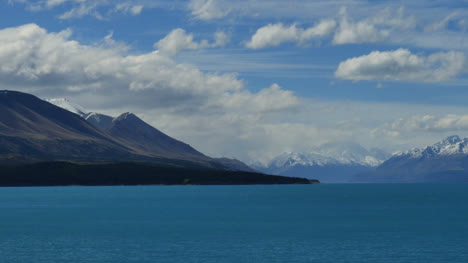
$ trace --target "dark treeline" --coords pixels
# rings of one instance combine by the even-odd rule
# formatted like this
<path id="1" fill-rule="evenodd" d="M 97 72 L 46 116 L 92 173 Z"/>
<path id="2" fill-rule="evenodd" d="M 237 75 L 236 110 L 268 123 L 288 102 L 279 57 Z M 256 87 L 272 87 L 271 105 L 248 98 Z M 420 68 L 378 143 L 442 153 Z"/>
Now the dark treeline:
<path id="1" fill-rule="evenodd" d="M 17 166 L 0 166 L 0 186 L 68 186 L 72 185 L 93 186 L 132 185 L 238 185 L 265 184 L 301 184 L 318 183 L 318 181 L 296 178 L 268 175 L 259 173 L 221 170 L 208 170 L 173 167 L 136 163 L 89 164 L 77 164 L 66 162 L 46 162 L 33 164 Z"/>

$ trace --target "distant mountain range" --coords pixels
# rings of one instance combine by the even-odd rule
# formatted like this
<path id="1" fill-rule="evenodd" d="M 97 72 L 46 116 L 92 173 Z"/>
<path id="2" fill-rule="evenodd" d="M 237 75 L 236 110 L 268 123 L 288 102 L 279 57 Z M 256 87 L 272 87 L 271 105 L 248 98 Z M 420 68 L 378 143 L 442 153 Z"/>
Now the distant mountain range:
<path id="1" fill-rule="evenodd" d="M 367 150 L 358 144 L 346 142 L 341 143 L 327 144 L 323 145 L 312 151 L 304 153 L 288 152 L 282 154 L 274 158 L 266 165 L 254 165 L 253 167 L 258 170 L 267 173 L 288 176 L 295 176 L 309 178 L 316 178 L 323 182 L 335 183 L 338 182 L 349 182 L 353 177 L 356 174 L 370 170 L 382 163 L 390 155 L 382 150 L 376 149 Z"/>
<path id="2" fill-rule="evenodd" d="M 296 177 L 315 178 L 325 183 L 404 183 L 427 182 L 468 182 L 468 138 L 463 139 L 455 135 L 446 138 L 439 142 L 421 149 L 417 148 L 391 155 L 381 150 L 375 149 L 368 150 L 357 144 L 349 143 L 327 144 L 306 153 L 296 153 L 292 152 L 284 153 L 274 158 L 266 165 L 255 165 L 254 168 L 265 173 Z"/>
<path id="3" fill-rule="evenodd" d="M 448 137 L 433 145 L 424 147 L 423 149 L 415 148 L 411 150 L 397 153 L 380 165 L 374 170 L 357 175 L 352 181 L 357 182 L 401 183 L 410 182 L 468 182 L 468 138 L 462 139 L 457 135 Z"/>

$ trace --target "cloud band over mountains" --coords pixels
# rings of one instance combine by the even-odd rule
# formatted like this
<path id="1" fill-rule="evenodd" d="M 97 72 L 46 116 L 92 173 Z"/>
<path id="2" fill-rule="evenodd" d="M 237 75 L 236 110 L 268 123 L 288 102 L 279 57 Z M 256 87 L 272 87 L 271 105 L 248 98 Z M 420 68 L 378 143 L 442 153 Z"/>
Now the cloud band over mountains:
<path id="1" fill-rule="evenodd" d="M 462 119 L 444 127 L 435 122 L 422 129 L 410 129 L 389 125 L 401 119 L 420 121 L 426 117 L 465 116 L 466 54 L 468 47 L 466 40 L 468 10 L 454 0 L 439 2 L 417 0 L 403 3 L 392 1 L 333 1 L 271 0 L 259 1 L 191 0 L 187 1 L 117 0 L 10 0 L 2 6 L 7 27 L 0 30 L 0 88 L 27 91 L 43 98 L 65 97 L 92 110 L 114 115 L 124 111 L 132 111 L 161 130 L 193 145 L 209 155 L 242 158 L 275 156 L 284 151 L 301 151 L 320 144 L 338 141 L 355 141 L 366 146 L 392 149 L 395 145 L 431 143 L 464 127 Z"/>

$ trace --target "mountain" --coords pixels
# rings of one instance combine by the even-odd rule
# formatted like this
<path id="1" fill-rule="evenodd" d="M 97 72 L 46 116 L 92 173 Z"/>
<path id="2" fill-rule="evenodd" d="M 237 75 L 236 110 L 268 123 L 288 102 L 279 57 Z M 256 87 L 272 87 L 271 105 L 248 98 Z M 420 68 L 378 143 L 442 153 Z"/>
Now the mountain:
<path id="1" fill-rule="evenodd" d="M 47 99 L 46 101 L 59 107 L 67 110 L 76 114 L 81 115 L 79 116 L 83 116 L 88 113 L 87 112 L 84 108 L 79 105 L 76 104 L 71 102 L 67 99 L 63 98 L 59 98 L 55 99 Z"/>
<path id="2" fill-rule="evenodd" d="M 129 147 L 134 151 L 140 154 L 156 157 L 162 157 L 189 160 L 197 162 L 207 162 L 216 166 L 220 165 L 231 170 L 248 171 L 255 171 L 247 165 L 235 159 L 221 158 L 212 158 L 206 156 L 187 144 L 177 140 L 165 134 L 143 121 L 134 114 L 127 112 L 115 118 L 99 113 L 91 112 L 83 115 L 83 118 L 97 128 L 121 142 Z"/>
<path id="3" fill-rule="evenodd" d="M 149 125 L 131 113 L 125 113 L 115 118 L 103 115 L 86 113 L 82 109 L 74 113 L 29 94 L 13 91 L 0 91 L 0 175 L 0 186 L 76 185 L 194 184 L 265 184 L 318 183 L 307 179 L 275 176 L 252 172 L 251 168 L 239 161 L 225 158 L 212 158 L 204 155 L 187 144 L 172 138 Z M 100 124 L 94 126 L 93 122 Z"/>
<path id="4" fill-rule="evenodd" d="M 371 169 L 383 162 L 389 155 L 383 151 L 376 149 L 368 150 L 357 144 L 353 143 L 343 142 L 323 145 L 312 151 L 304 153 L 288 152 L 282 154 L 274 158 L 266 166 L 255 166 L 254 168 L 267 173 L 289 176 L 311 178 L 316 178 L 323 182 L 333 183 L 338 182 L 348 182 L 354 175 Z"/>
<path id="5" fill-rule="evenodd" d="M 114 118 L 103 114 L 92 112 L 91 112 L 84 115 L 83 114 L 83 118 L 94 126 L 98 128 L 103 131 L 107 131 L 110 127 Z"/>
<path id="6" fill-rule="evenodd" d="M 360 182 L 390 182 L 394 183 L 405 182 L 468 182 L 468 138 L 461 139 L 459 136 L 454 135 L 446 138 L 430 146 L 427 146 L 422 149 L 416 148 L 403 152 L 396 153 L 392 157 L 370 172 L 361 174 L 355 177 L 353 181 Z"/>
<path id="7" fill-rule="evenodd" d="M 202 154 L 189 145 L 174 139 L 146 123 L 133 114 L 125 113 L 116 118 L 96 113 L 88 113 L 80 106 L 64 99 L 48 100 L 64 107 L 60 107 L 29 94 L 12 91 L 0 91 L 0 109 L 2 113 L 0 117 L 0 163 L 29 162 L 36 160 L 68 160 L 89 162 L 104 161 L 129 161 L 133 160 L 172 165 L 213 169 L 219 169 L 253 171 L 250 167 L 239 161 L 223 158 L 212 158 Z"/>
<path id="8" fill-rule="evenodd" d="M 0 159 L 23 157 L 45 159 L 92 159 L 104 157 L 108 159 L 119 158 L 129 158 L 132 154 L 128 148 L 93 126 L 77 115 L 28 94 L 12 91 L 0 91 Z"/>
<path id="9" fill-rule="evenodd" d="M 138 151 L 147 155 L 163 156 L 171 158 L 205 158 L 206 156 L 196 150 L 189 145 L 174 139 L 156 129 L 143 121 L 135 115 L 127 112 L 112 120 L 112 124 L 105 131 L 113 137 L 125 142 L 125 144 Z"/>

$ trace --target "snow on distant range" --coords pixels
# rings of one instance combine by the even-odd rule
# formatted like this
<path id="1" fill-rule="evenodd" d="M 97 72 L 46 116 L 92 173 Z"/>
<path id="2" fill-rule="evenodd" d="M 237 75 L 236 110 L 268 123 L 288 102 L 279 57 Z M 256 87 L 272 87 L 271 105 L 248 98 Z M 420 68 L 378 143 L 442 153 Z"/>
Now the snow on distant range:
<path id="1" fill-rule="evenodd" d="M 303 166 L 316 166 L 339 165 L 356 165 L 372 167 L 379 165 L 390 156 L 386 153 L 377 149 L 368 150 L 355 143 L 343 142 L 341 143 L 332 143 L 323 145 L 318 148 L 306 153 L 288 152 L 282 154 L 274 158 L 267 164 L 260 165 L 258 164 L 252 165 L 259 167 L 291 167 L 300 165 Z M 74 113 L 79 115 L 97 127 L 103 130 L 107 129 L 115 119 L 120 118 L 126 118 L 132 113 L 125 113 L 116 118 L 105 115 L 87 111 L 83 107 L 64 98 L 59 98 L 55 99 L 47 99 L 46 101 Z"/>
<path id="2" fill-rule="evenodd" d="M 390 156 L 386 153 L 377 149 L 367 150 L 358 144 L 350 143 L 335 143 L 333 144 L 326 144 L 312 151 L 304 153 L 290 152 L 286 152 L 276 157 L 269 162 L 268 167 L 281 167 L 304 166 L 316 166 L 339 165 L 356 165 L 372 167 L 379 165 Z"/>
<path id="3" fill-rule="evenodd" d="M 431 146 L 427 146 L 422 149 L 418 148 L 414 148 L 408 151 L 395 153 L 394 156 L 408 156 L 414 158 L 418 158 L 424 156 L 438 156 L 436 155 L 444 156 L 462 154 L 468 154 L 468 138 L 461 139 L 458 135 L 454 135 L 448 137 L 437 143 Z"/>
<path id="4" fill-rule="evenodd" d="M 46 101 L 57 106 L 81 116 L 83 116 L 89 112 L 86 110 L 81 106 L 77 104 L 71 102 L 67 99 L 65 98 L 56 98 L 54 99 L 48 99 L 44 100 Z"/>

